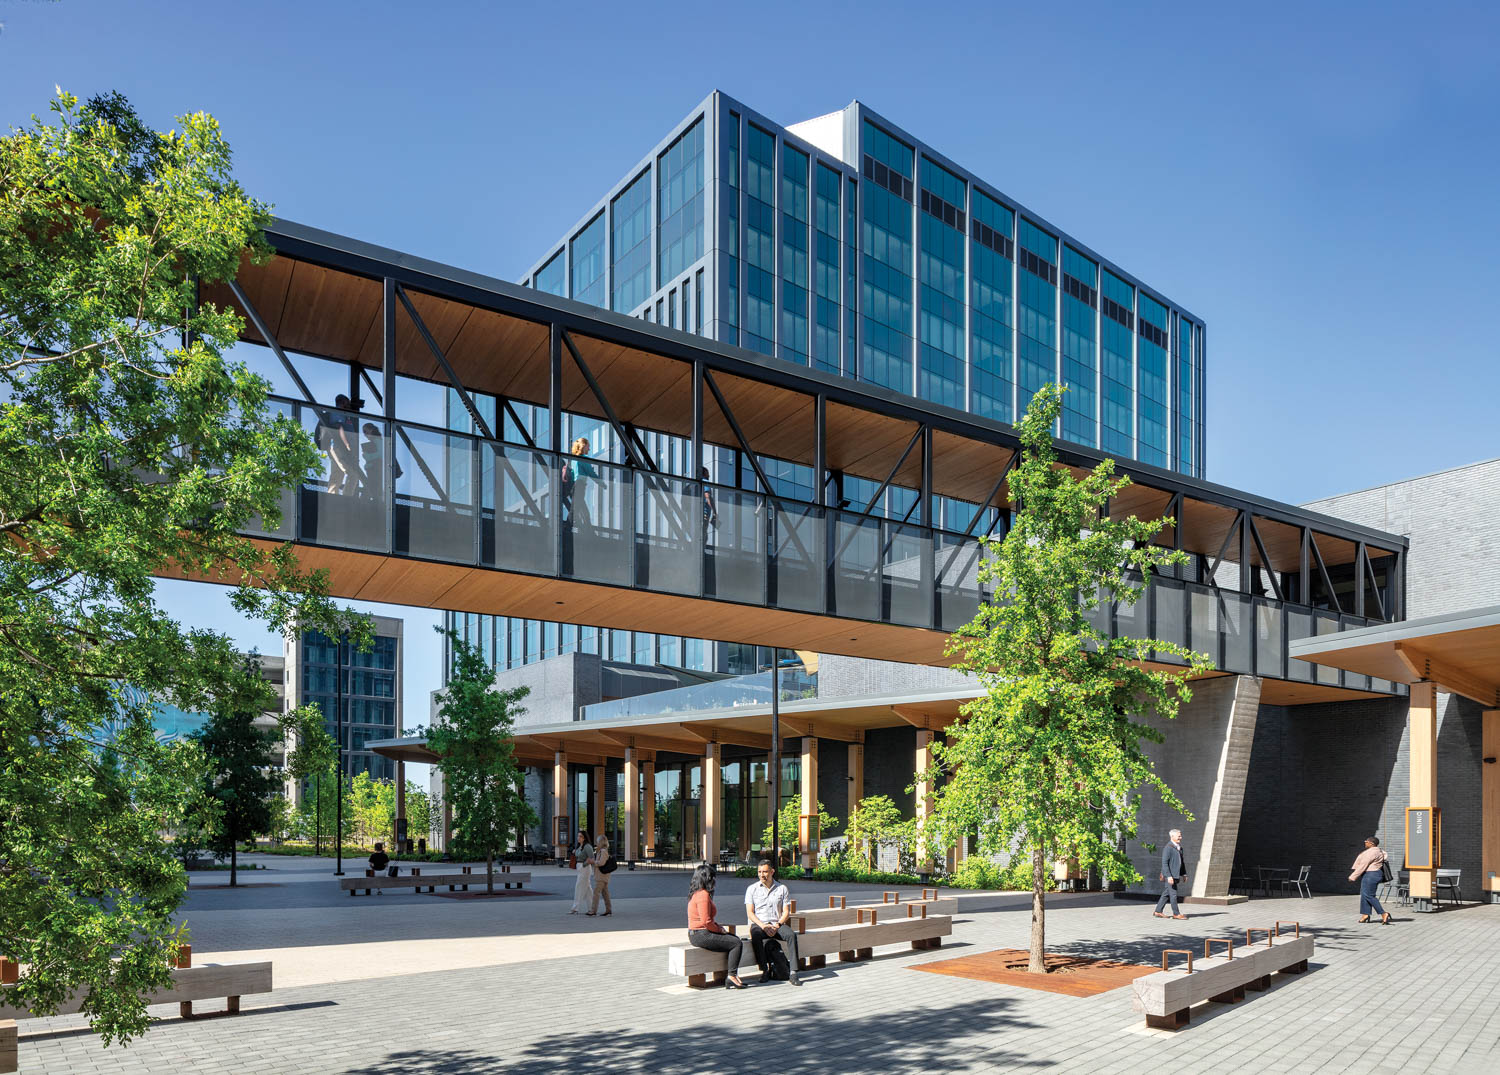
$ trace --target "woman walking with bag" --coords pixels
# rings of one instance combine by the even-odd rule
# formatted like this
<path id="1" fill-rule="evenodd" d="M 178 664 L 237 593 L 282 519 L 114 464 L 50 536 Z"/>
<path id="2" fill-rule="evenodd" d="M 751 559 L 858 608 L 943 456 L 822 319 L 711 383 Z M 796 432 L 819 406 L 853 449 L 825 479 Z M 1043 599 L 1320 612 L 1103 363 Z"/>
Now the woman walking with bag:
<path id="1" fill-rule="evenodd" d="M 1386 853 L 1378 847 L 1379 839 L 1373 836 L 1365 839 L 1365 848 L 1355 860 L 1349 880 L 1360 882 L 1361 894 L 1359 923 L 1369 922 L 1371 913 L 1380 914 L 1382 923 L 1389 924 L 1392 916 L 1384 910 L 1377 897 L 1377 888 L 1385 878 L 1387 858 Z"/>
<path id="2" fill-rule="evenodd" d="M 714 868 L 706 863 L 695 868 L 690 883 L 690 898 L 688 906 L 688 940 L 693 946 L 709 950 L 725 952 L 727 959 L 726 988 L 746 988 L 738 974 L 738 967 L 743 952 L 740 938 L 729 932 L 715 921 L 716 909 L 712 896 L 715 885 Z"/>
<path id="3" fill-rule="evenodd" d="M 593 877 L 593 893 L 591 907 L 587 914 L 593 917 L 597 912 L 599 900 L 602 894 L 605 906 L 604 916 L 612 915 L 612 905 L 609 887 L 610 874 L 615 870 L 616 864 L 609 850 L 608 838 L 601 833 L 596 840 L 594 853 L 591 860 Z"/>
<path id="4" fill-rule="evenodd" d="M 577 838 L 571 854 L 577 874 L 572 905 L 569 914 L 577 914 L 583 909 L 589 898 L 592 884 L 592 866 L 590 861 L 593 854 L 593 847 L 588 841 L 585 831 L 581 828 L 577 834 Z"/>

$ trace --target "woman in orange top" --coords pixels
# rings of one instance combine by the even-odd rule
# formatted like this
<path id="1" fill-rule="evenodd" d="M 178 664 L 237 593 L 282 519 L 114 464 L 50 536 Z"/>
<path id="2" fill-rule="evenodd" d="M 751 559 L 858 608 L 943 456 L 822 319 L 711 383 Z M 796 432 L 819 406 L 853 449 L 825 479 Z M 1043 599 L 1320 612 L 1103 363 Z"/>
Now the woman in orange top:
<path id="1" fill-rule="evenodd" d="M 727 931 L 715 921 L 716 910 L 712 897 L 715 884 L 715 873 L 713 867 L 703 863 L 694 870 L 690 885 L 690 898 L 688 906 L 688 939 L 692 945 L 709 950 L 725 952 L 727 960 L 726 988 L 745 988 L 745 983 L 738 977 L 738 968 L 742 952 L 741 939 Z"/>

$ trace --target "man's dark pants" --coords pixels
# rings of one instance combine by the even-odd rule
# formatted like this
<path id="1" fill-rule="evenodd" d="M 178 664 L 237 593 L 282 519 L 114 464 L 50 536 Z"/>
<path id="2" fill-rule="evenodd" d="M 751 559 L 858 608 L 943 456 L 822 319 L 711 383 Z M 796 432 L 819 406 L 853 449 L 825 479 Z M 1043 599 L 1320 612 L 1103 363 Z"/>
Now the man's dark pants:
<path id="1" fill-rule="evenodd" d="M 766 943 L 780 941 L 786 951 L 791 969 L 794 973 L 798 969 L 797 936 L 788 924 L 778 925 L 776 934 L 768 934 L 759 926 L 752 926 L 750 936 L 757 965 L 763 970 L 767 969 L 766 950 Z"/>
<path id="2" fill-rule="evenodd" d="M 1155 908 L 1158 913 L 1165 907 L 1170 898 L 1172 913 L 1175 917 L 1179 913 L 1177 884 L 1164 882 L 1164 887 Z"/>

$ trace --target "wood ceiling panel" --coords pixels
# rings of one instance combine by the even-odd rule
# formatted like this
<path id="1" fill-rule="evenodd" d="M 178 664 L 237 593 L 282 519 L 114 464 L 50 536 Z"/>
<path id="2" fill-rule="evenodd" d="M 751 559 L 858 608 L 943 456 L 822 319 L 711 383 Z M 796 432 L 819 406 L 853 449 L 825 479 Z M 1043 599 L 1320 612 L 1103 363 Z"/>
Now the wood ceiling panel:
<path id="1" fill-rule="evenodd" d="M 476 309 L 472 306 L 407 289 L 407 296 L 436 343 L 451 363 L 450 353 L 454 340 Z M 395 320 L 397 364 L 402 373 L 419 379 L 446 382 L 447 378 L 403 305 L 398 300 Z M 381 367 L 383 360 L 383 318 L 377 316 L 372 322 L 358 357 L 359 363 L 374 368 Z"/>
<path id="2" fill-rule="evenodd" d="M 1321 554 L 1325 565 L 1332 566 L 1352 563 L 1356 557 L 1357 548 L 1354 542 L 1336 537 L 1314 530 L 1311 536 Z"/>
<path id="3" fill-rule="evenodd" d="M 933 488 L 944 495 L 976 503 L 981 501 L 994 489 L 995 482 L 1015 453 L 1005 446 L 965 438 L 939 430 L 933 433 L 934 460 L 933 469 Z M 1002 486 L 996 498 L 995 504 L 1009 502 L 1008 480 Z"/>
<path id="4" fill-rule="evenodd" d="M 1237 510 L 1225 506 L 1185 498 L 1182 512 L 1183 546 L 1186 550 L 1212 559 L 1217 556 L 1238 516 Z M 1225 562 L 1239 562 L 1240 552 L 1236 542 L 1230 541 L 1230 547 L 1225 552 Z"/>
<path id="5" fill-rule="evenodd" d="M 1286 523 L 1253 515 L 1255 528 L 1265 546 L 1270 568 L 1275 571 L 1297 573 L 1300 569 L 1301 547 L 1301 529 Z M 1252 563 L 1259 567 L 1265 567 L 1258 550 L 1252 548 Z"/>
<path id="6" fill-rule="evenodd" d="M 1386 694 L 1355 690 L 1333 686 L 1297 682 L 1266 678 L 1262 683 L 1260 699 L 1261 704 L 1292 706 L 1308 704 L 1368 699 L 1401 700 Z"/>
<path id="7" fill-rule="evenodd" d="M 248 253 L 243 257 L 236 281 L 273 335 L 279 335 L 279 327 L 295 262 L 289 258 L 274 257 L 266 264 L 258 266 L 251 265 Z M 200 294 L 200 300 L 222 309 L 235 308 L 245 317 L 245 328 L 242 338 L 255 343 L 266 343 L 234 298 L 230 288 L 223 284 L 203 285 Z"/>
<path id="8" fill-rule="evenodd" d="M 549 365 L 550 331 L 548 326 L 474 308 L 444 353 L 466 388 L 546 406 L 550 375 Z"/>
<path id="9" fill-rule="evenodd" d="M 382 286 L 376 281 L 337 272 L 304 262 L 295 262 L 283 314 L 275 331 L 282 348 L 353 360 L 359 354 L 372 322 L 379 317 L 382 299 Z"/>

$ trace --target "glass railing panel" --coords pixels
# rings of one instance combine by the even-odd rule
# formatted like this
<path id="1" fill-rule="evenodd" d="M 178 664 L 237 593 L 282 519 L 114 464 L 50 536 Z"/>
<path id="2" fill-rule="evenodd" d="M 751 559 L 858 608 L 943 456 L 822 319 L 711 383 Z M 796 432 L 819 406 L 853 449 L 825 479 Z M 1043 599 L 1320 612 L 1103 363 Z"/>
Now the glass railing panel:
<path id="1" fill-rule="evenodd" d="M 932 535 L 928 528 L 893 522 L 883 524 L 882 571 L 882 619 L 890 622 L 926 627 L 932 625 Z"/>
<path id="2" fill-rule="evenodd" d="M 848 513 L 837 513 L 833 530 L 834 550 L 834 607 L 831 611 L 840 616 L 869 620 L 879 620 L 882 606 L 882 529 L 880 520 Z"/>
<path id="3" fill-rule="evenodd" d="M 308 405 L 300 409 L 301 425 L 314 439 L 324 457 L 315 472 L 302 483 L 300 491 L 299 537 L 302 541 L 355 549 L 387 552 L 387 508 L 385 472 L 391 444 L 387 422 L 372 420 L 361 414 Z"/>
<path id="4" fill-rule="evenodd" d="M 1213 590 L 1195 583 L 1188 586 L 1191 646 L 1194 651 L 1208 655 L 1213 662 L 1216 669 L 1222 667 L 1221 636 L 1219 620 L 1218 600 Z"/>
<path id="5" fill-rule="evenodd" d="M 271 520 L 259 515 L 254 515 L 247 521 L 243 532 L 249 535 L 287 540 L 293 540 L 296 535 L 296 493 L 291 487 L 281 491 L 278 500 L 280 511 L 280 523 L 273 529 L 269 524 Z M 274 415 L 280 415 L 297 420 L 295 404 L 278 400 L 267 400 L 267 411 Z M 327 460 L 325 456 L 320 462 L 319 477 L 326 475 Z"/>
<path id="6" fill-rule="evenodd" d="M 1288 606 L 1286 610 L 1286 636 L 1288 647 L 1292 641 L 1312 636 L 1314 630 L 1312 610 L 1302 606 Z M 1314 682 L 1316 665 L 1289 656 L 1287 678 L 1291 680 L 1303 682 Z"/>
<path id="7" fill-rule="evenodd" d="M 470 437 L 397 423 L 395 441 L 395 492 L 394 551 L 408 556 L 461 563 L 477 563 L 477 514 L 475 509 L 479 456 L 477 441 Z"/>
<path id="8" fill-rule="evenodd" d="M 1152 584 L 1155 618 L 1154 637 L 1162 641 L 1184 646 L 1188 644 L 1186 633 L 1187 594 L 1183 585 L 1173 580 L 1158 578 Z M 1172 663 L 1183 663 L 1174 655 L 1157 652 L 1156 659 Z"/>
<path id="9" fill-rule="evenodd" d="M 1113 637 L 1113 601 L 1111 595 L 1101 587 L 1096 589 L 1094 605 L 1085 612 L 1085 617 L 1095 631 L 1106 638 Z"/>
<path id="10" fill-rule="evenodd" d="M 824 540 L 825 530 L 823 509 L 817 506 L 772 499 L 772 556 L 768 565 L 771 603 L 781 608 L 820 613 L 824 610 L 826 588 Z"/>
<path id="11" fill-rule="evenodd" d="M 562 532 L 562 573 L 575 578 L 627 586 L 633 583 L 634 509 L 634 478 L 632 470 L 595 460 L 565 457 L 562 462 L 561 484 L 564 522 Z"/>
<path id="12" fill-rule="evenodd" d="M 1338 613 L 1319 611 L 1316 615 L 1316 635 L 1321 636 L 1338 633 L 1340 628 Z M 1323 665 L 1317 665 L 1316 680 L 1319 684 L 1338 685 L 1339 681 L 1339 668 Z"/>
<path id="13" fill-rule="evenodd" d="M 1249 597 L 1242 594 L 1225 592 L 1220 594 L 1221 626 L 1223 634 L 1224 654 L 1222 667 L 1225 671 L 1247 673 L 1252 671 L 1252 621 Z"/>
<path id="14" fill-rule="evenodd" d="M 702 566 L 700 534 L 705 504 L 698 481 L 638 471 L 635 475 L 635 509 L 636 585 L 653 591 L 697 595 Z"/>
<path id="15" fill-rule="evenodd" d="M 766 706 L 770 704 L 771 686 L 770 671 L 758 673 L 589 705 L 581 708 L 582 719 L 588 721 L 702 712 L 748 706 Z M 780 702 L 789 702 L 817 697 L 817 675 L 808 673 L 800 667 L 781 669 L 778 680 Z"/>
<path id="16" fill-rule="evenodd" d="M 1152 591 L 1148 586 L 1140 595 L 1133 605 L 1123 601 L 1116 601 L 1114 609 L 1116 637 L 1125 638 L 1146 639 L 1150 637 L 1150 619 Z M 1138 575 L 1126 575 L 1126 581 L 1133 586 L 1139 586 L 1141 581 Z"/>
<path id="17" fill-rule="evenodd" d="M 939 595 L 939 627 L 946 631 L 952 631 L 971 621 L 977 613 L 981 598 L 978 571 L 983 548 L 978 540 L 940 531 L 936 536 L 935 562 Z"/>
<path id="18" fill-rule="evenodd" d="M 555 456 L 528 448 L 491 442 L 486 444 L 487 456 L 483 474 L 483 501 L 485 509 L 481 527 L 481 563 L 486 566 L 546 576 L 555 573 L 558 550 L 556 535 Z"/>
<path id="19" fill-rule="evenodd" d="M 1283 608 L 1279 603 L 1262 600 L 1254 600 L 1254 611 L 1256 638 L 1255 670 L 1258 675 L 1285 679 L 1286 642 L 1283 627 Z"/>
<path id="20" fill-rule="evenodd" d="M 704 595 L 726 600 L 760 605 L 765 602 L 766 536 L 769 525 L 764 498 L 753 493 L 724 487 L 708 486 L 708 490 L 714 501 L 704 533 Z"/>

